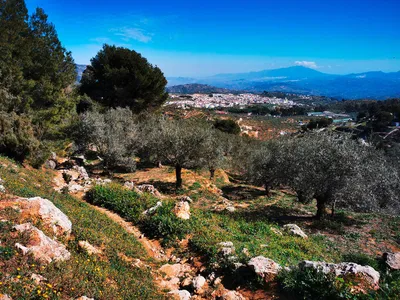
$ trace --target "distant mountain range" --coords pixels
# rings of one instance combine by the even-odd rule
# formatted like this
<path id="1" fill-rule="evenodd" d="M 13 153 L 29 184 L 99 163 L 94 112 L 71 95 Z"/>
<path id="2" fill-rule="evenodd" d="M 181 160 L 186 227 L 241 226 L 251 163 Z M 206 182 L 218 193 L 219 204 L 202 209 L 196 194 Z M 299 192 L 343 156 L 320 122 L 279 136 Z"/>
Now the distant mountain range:
<path id="1" fill-rule="evenodd" d="M 76 65 L 77 77 L 77 82 L 81 82 L 80 81 L 82 77 L 82 75 L 85 70 L 87 66 L 88 65 Z"/>
<path id="2" fill-rule="evenodd" d="M 221 88 L 233 90 L 245 90 L 251 92 L 274 91 L 292 93 L 297 93 L 315 95 L 323 95 L 336 98 L 355 99 L 365 98 L 372 99 L 385 99 L 393 97 L 400 97 L 400 71 L 391 73 L 377 72 L 369 72 L 356 74 L 340 75 L 326 74 L 313 69 L 299 66 L 285 68 L 268 70 L 256 72 L 229 74 L 219 74 L 214 76 L 198 78 L 176 77 L 167 77 L 169 90 L 183 90 L 181 87 L 177 88 L 171 88 L 176 85 L 183 86 L 190 84 L 204 84 L 213 86 L 216 88 Z M 194 85 L 190 86 L 184 88 L 193 92 L 191 93 L 201 92 L 202 86 Z M 201 88 L 196 91 L 196 87 Z"/>

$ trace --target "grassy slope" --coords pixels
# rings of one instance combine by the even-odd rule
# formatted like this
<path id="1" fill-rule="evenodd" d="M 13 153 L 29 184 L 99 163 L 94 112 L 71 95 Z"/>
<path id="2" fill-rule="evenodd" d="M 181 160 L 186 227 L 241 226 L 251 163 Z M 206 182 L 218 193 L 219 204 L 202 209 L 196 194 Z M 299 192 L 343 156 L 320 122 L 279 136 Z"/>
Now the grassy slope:
<path id="1" fill-rule="evenodd" d="M 3 223 L 0 228 L 0 239 L 2 243 L 0 247 L 0 292 L 10 295 L 15 299 L 65 299 L 76 298 L 83 295 L 97 299 L 159 299 L 163 297 L 154 285 L 150 270 L 135 268 L 120 258 L 121 254 L 131 258 L 138 258 L 145 262 L 149 260 L 144 249 L 136 239 L 125 232 L 123 228 L 84 202 L 67 195 L 61 195 L 53 191 L 51 187 L 51 173 L 35 170 L 29 170 L 16 165 L 4 158 L 0 158 L 0 176 L 5 182 L 5 186 L 9 194 L 26 197 L 39 196 L 49 199 L 69 217 L 73 225 L 73 239 L 66 241 L 68 249 L 72 255 L 71 260 L 65 263 L 53 264 L 46 267 L 39 266 L 28 258 L 20 256 L 14 249 L 14 244 L 16 240 L 10 237 L 9 231 L 12 225 L 8 223 Z M 77 245 L 78 240 L 86 240 L 92 244 L 103 249 L 105 254 L 102 258 L 90 257 L 78 250 Z M 32 273 L 40 274 L 49 281 L 36 287 L 30 278 Z M 10 220 L 16 217 L 15 212 L 9 210 L 0 212 L 0 217 Z"/>

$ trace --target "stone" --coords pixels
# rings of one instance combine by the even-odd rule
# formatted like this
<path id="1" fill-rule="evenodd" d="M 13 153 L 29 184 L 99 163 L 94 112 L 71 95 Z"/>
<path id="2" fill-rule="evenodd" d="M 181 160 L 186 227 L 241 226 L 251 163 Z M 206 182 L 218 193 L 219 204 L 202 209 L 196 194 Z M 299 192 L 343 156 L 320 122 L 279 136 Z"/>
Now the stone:
<path id="1" fill-rule="evenodd" d="M 160 198 L 161 194 L 153 185 L 145 184 L 144 184 L 136 187 L 138 191 L 142 192 L 143 193 L 148 193 Z"/>
<path id="2" fill-rule="evenodd" d="M 79 175 L 78 180 L 88 180 L 90 178 L 86 170 L 83 166 L 79 166 L 75 165 L 73 168 L 74 170 L 78 172 Z"/>
<path id="3" fill-rule="evenodd" d="M 184 278 L 181 283 L 181 287 L 187 287 L 191 285 L 193 279 L 190 275 L 189 277 Z"/>
<path id="4" fill-rule="evenodd" d="M 199 275 L 195 277 L 194 277 L 192 282 L 192 286 L 195 291 L 197 291 L 201 290 L 204 285 L 205 285 L 206 281 L 206 280 L 203 276 Z"/>
<path id="5" fill-rule="evenodd" d="M 299 269 L 311 268 L 319 270 L 325 274 L 332 273 L 337 277 L 341 277 L 345 279 L 350 278 L 354 282 L 355 279 L 359 286 L 359 291 L 364 291 L 370 289 L 379 289 L 379 284 L 380 274 L 376 270 L 369 266 L 363 266 L 353 263 L 349 262 L 345 262 L 337 264 L 323 262 L 309 261 L 304 261 L 299 264 Z"/>
<path id="6" fill-rule="evenodd" d="M 12 299 L 9 295 L 5 294 L 0 294 L 0 300 L 12 300 Z"/>
<path id="7" fill-rule="evenodd" d="M 79 247 L 84 250 L 87 254 L 92 255 L 97 255 L 102 254 L 102 251 L 91 245 L 89 242 L 85 241 L 79 241 L 78 244 Z"/>
<path id="8" fill-rule="evenodd" d="M 385 262 L 389 267 L 390 269 L 395 270 L 400 270 L 400 252 L 395 252 L 397 253 L 384 253 L 383 257 Z"/>
<path id="9" fill-rule="evenodd" d="M 68 191 L 72 193 L 77 193 L 83 191 L 84 191 L 85 188 L 82 185 L 74 183 L 71 183 L 68 187 Z"/>
<path id="10" fill-rule="evenodd" d="M 31 254 L 35 260 L 39 261 L 43 263 L 50 263 L 54 261 L 65 261 L 70 259 L 71 255 L 64 245 L 52 239 L 47 236 L 40 230 L 34 226 L 30 223 L 27 223 L 14 226 L 14 229 L 22 233 L 29 233 L 29 240 L 26 246 L 24 246 L 18 243 L 15 244 L 16 247 L 21 250 L 24 255 Z"/>
<path id="11" fill-rule="evenodd" d="M 51 160 L 56 161 L 57 161 L 57 154 L 55 152 L 51 152 L 50 157 Z"/>
<path id="12" fill-rule="evenodd" d="M 229 242 L 222 242 L 217 245 L 221 248 L 219 248 L 219 254 L 220 254 L 225 257 L 227 257 L 231 255 L 235 252 L 235 248 L 232 242 L 228 241 Z"/>
<path id="13" fill-rule="evenodd" d="M 186 202 L 193 203 L 193 200 L 188 196 L 182 196 L 177 199 L 180 201 Z"/>
<path id="14" fill-rule="evenodd" d="M 44 277 L 38 274 L 33 273 L 31 276 L 31 279 L 34 281 L 36 285 L 40 284 L 40 282 L 45 281 L 46 281 L 48 280 Z"/>
<path id="15" fill-rule="evenodd" d="M 124 187 L 130 190 L 133 190 L 135 188 L 135 184 L 131 181 L 127 181 L 124 183 Z"/>
<path id="16" fill-rule="evenodd" d="M 228 206 L 224 209 L 227 211 L 232 213 L 236 211 L 236 208 L 233 206 Z"/>
<path id="17" fill-rule="evenodd" d="M 5 187 L 1 184 L 0 185 L 0 193 L 6 193 L 6 191 Z"/>
<path id="18" fill-rule="evenodd" d="M 243 248 L 242 251 L 243 254 L 247 256 L 250 256 L 250 253 L 248 249 L 247 248 Z"/>
<path id="19" fill-rule="evenodd" d="M 166 277 L 180 277 L 184 276 L 185 273 L 190 271 L 190 265 L 186 264 L 166 264 L 162 266 L 161 266 L 159 270 L 160 272 L 165 273 Z"/>
<path id="20" fill-rule="evenodd" d="M 155 206 L 148 209 L 143 212 L 142 214 L 147 215 L 151 215 L 155 213 L 158 208 L 162 206 L 162 202 L 160 200 Z"/>
<path id="21" fill-rule="evenodd" d="M 256 274 L 262 278 L 267 282 L 269 282 L 275 279 L 275 278 L 278 273 L 282 268 L 279 264 L 272 260 L 268 258 L 266 258 L 262 256 L 258 256 L 258 257 L 253 258 L 249 261 L 248 265 Z"/>
<path id="22" fill-rule="evenodd" d="M 180 279 L 178 277 L 174 277 L 168 280 L 162 280 L 160 283 L 160 285 L 161 287 L 171 291 L 179 289 L 179 287 Z"/>
<path id="23" fill-rule="evenodd" d="M 50 159 L 46 161 L 44 167 L 45 165 L 45 168 L 53 170 L 56 169 L 57 165 L 56 161 Z"/>
<path id="24" fill-rule="evenodd" d="M 86 296 L 82 296 L 76 299 L 77 300 L 96 300 L 94 298 L 90 298 Z"/>
<path id="25" fill-rule="evenodd" d="M 49 227 L 56 235 L 65 235 L 69 236 L 72 230 L 72 223 L 67 216 L 50 201 L 46 199 L 39 197 L 32 198 L 18 198 L 17 203 L 21 204 L 22 214 L 30 216 L 35 217 L 39 216 L 43 222 L 45 226 Z"/>
<path id="26" fill-rule="evenodd" d="M 188 202 L 184 201 L 179 201 L 181 202 L 177 202 L 173 211 L 176 216 L 176 217 L 181 219 L 186 220 L 190 219 L 190 214 L 191 216 L 190 210 L 190 206 Z"/>
<path id="27" fill-rule="evenodd" d="M 167 294 L 169 295 L 173 298 L 171 299 L 182 300 L 189 300 L 191 298 L 191 294 L 186 290 L 174 290 L 172 291 L 171 291 Z"/>
<path id="28" fill-rule="evenodd" d="M 289 233 L 291 235 L 300 237 L 304 239 L 307 239 L 308 237 L 300 228 L 300 227 L 295 224 L 287 224 L 283 226 L 285 232 Z"/>
<path id="29" fill-rule="evenodd" d="M 221 297 L 222 300 L 246 300 L 246 298 L 240 294 L 240 293 L 236 291 L 224 290 Z"/>

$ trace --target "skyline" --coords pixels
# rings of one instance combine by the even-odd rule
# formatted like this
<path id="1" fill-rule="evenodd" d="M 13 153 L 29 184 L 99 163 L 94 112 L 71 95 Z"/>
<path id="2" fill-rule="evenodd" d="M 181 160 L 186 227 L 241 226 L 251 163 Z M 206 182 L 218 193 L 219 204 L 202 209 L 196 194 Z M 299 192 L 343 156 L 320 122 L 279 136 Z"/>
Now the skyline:
<path id="1" fill-rule="evenodd" d="M 394 0 L 388 1 L 367 0 L 309 1 L 298 2 L 293 0 L 273 1 L 249 1 L 245 3 L 223 0 L 216 3 L 209 1 L 174 1 L 166 3 L 152 0 L 144 2 L 123 0 L 115 0 L 112 6 L 106 1 L 26 0 L 30 14 L 38 6 L 43 8 L 54 25 L 64 46 L 71 52 L 77 64 L 88 64 L 90 60 L 101 48 L 104 43 L 130 48 L 142 54 L 151 63 L 160 67 L 167 76 L 198 77 L 214 75 L 220 73 L 237 73 L 301 65 L 309 67 L 325 73 L 337 74 L 358 73 L 369 71 L 395 72 L 400 70 L 400 57 L 398 53 L 400 48 L 400 21 L 395 15 L 400 9 L 400 3 Z"/>

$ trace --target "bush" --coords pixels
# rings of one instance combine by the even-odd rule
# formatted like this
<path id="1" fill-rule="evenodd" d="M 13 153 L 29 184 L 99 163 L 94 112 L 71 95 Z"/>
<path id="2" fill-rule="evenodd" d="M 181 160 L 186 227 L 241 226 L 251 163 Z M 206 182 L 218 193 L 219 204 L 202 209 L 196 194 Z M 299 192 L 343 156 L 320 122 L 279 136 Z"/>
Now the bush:
<path id="1" fill-rule="evenodd" d="M 101 206 L 111 210 L 117 213 L 128 221 L 136 223 L 139 221 L 142 212 L 156 203 L 156 199 L 144 196 L 142 197 L 133 191 L 128 190 L 117 184 L 111 184 L 106 186 L 96 185 L 90 190 L 88 192 L 86 196 L 88 201 L 93 204 Z"/>
<path id="2" fill-rule="evenodd" d="M 317 270 L 311 268 L 303 270 L 298 268 L 296 268 L 289 271 L 282 271 L 278 277 L 278 280 L 284 292 L 295 299 L 312 299 L 316 300 L 319 299 L 323 300 L 328 299 L 344 299 L 339 297 L 337 289 L 335 285 L 335 279 L 333 275 L 327 275 Z"/>
<path id="3" fill-rule="evenodd" d="M 177 240 L 183 239 L 186 235 L 190 233 L 190 221 L 186 221 L 178 218 L 174 215 L 173 210 L 174 205 L 171 201 L 171 203 L 167 203 L 162 206 L 158 208 L 154 215 L 145 217 L 140 224 L 142 229 L 145 234 L 153 238 L 161 238 L 164 245 L 169 245 Z"/>
<path id="4" fill-rule="evenodd" d="M 234 120 L 230 119 L 216 119 L 214 123 L 214 128 L 226 133 L 238 135 L 241 131 L 240 127 Z"/>
<path id="5" fill-rule="evenodd" d="M 0 112 L 0 153 L 14 159 L 19 162 L 23 162 L 29 155 L 34 153 L 39 147 L 39 141 L 35 138 L 34 131 L 29 118 L 24 116 L 20 116 L 14 113 Z"/>

